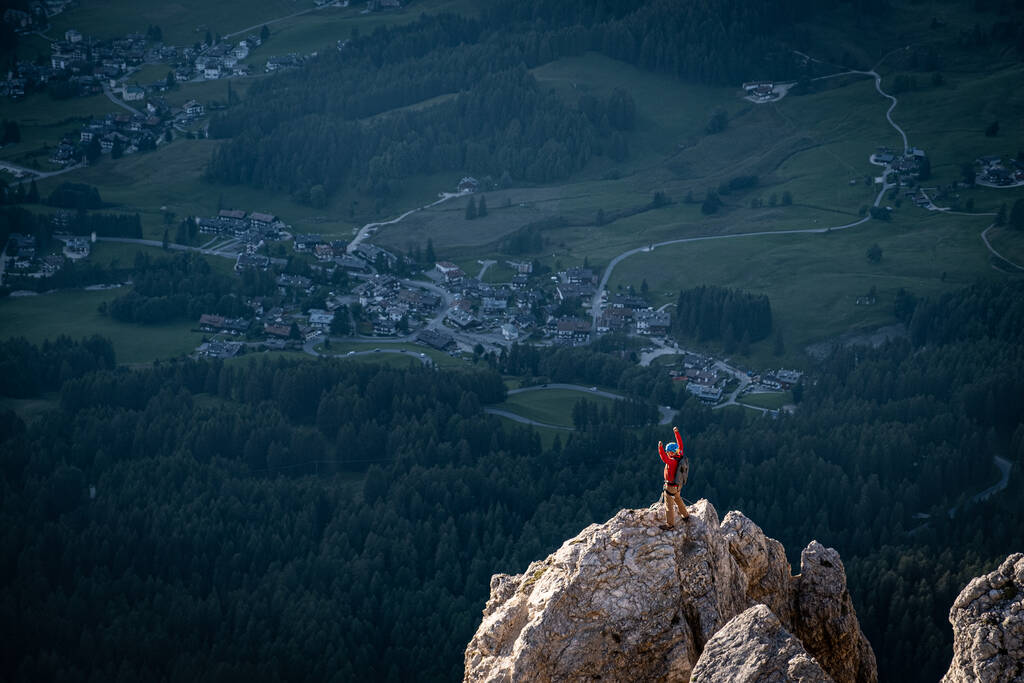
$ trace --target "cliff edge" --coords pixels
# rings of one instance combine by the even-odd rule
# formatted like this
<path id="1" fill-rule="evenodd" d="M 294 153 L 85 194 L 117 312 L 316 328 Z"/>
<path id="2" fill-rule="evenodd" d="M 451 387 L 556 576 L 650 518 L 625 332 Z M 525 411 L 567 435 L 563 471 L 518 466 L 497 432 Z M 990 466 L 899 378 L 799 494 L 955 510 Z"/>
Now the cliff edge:
<path id="1" fill-rule="evenodd" d="M 691 518 L 668 533 L 660 529 L 662 506 L 622 510 L 605 524 L 592 524 L 545 559 L 533 563 L 518 576 L 495 574 L 481 624 L 465 651 L 464 681 L 553 681 L 575 679 L 628 681 L 755 680 L 833 681 L 840 683 L 873 683 L 878 679 L 874 653 L 861 631 L 846 586 L 845 572 L 837 551 L 812 541 L 801 555 L 801 575 L 793 576 L 782 545 L 739 512 L 730 511 L 722 522 L 710 502 L 702 500 L 689 507 Z M 730 644 L 744 642 L 746 651 Z"/>
<path id="2" fill-rule="evenodd" d="M 949 670 L 942 679 L 943 683 L 990 682 L 1024 681 L 1024 553 L 1011 554 L 994 572 L 971 580 L 955 600 L 949 616 L 954 636 L 953 659 Z"/>

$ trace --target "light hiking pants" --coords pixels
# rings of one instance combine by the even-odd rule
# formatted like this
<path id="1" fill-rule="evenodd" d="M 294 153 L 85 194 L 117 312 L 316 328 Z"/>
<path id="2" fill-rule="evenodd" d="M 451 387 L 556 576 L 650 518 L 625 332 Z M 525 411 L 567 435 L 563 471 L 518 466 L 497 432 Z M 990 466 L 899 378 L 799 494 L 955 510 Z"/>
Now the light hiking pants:
<path id="1" fill-rule="evenodd" d="M 675 508 L 678 508 L 680 514 L 683 519 L 687 518 L 689 514 L 680 496 L 680 486 L 666 483 L 664 487 L 664 499 L 666 512 L 667 524 L 672 527 L 675 523 Z"/>

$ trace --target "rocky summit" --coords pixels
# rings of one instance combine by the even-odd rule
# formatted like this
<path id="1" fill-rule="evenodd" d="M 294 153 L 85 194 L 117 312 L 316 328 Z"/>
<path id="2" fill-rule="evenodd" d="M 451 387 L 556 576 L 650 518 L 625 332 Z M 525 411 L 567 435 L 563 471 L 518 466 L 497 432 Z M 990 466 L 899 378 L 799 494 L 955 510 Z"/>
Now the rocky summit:
<path id="1" fill-rule="evenodd" d="M 953 627 L 954 641 L 953 659 L 950 667 L 943 679 L 943 683 L 963 683 L 970 682 L 987 683 L 1024 681 L 1024 553 L 1012 554 L 993 572 L 971 580 L 954 602 L 949 618 Z"/>
<path id="2" fill-rule="evenodd" d="M 826 680 L 842 683 L 869 683 L 877 680 L 875 657 L 859 626 L 846 585 L 844 568 L 837 552 L 814 541 L 801 553 L 801 575 L 793 576 L 782 545 L 739 512 L 729 512 L 723 521 L 709 502 L 703 499 L 690 507 L 690 518 L 670 531 L 661 531 L 662 506 L 622 510 L 604 524 L 592 524 L 545 559 L 534 562 L 519 576 L 495 575 L 480 626 L 465 651 L 465 681 L 547 681 L 593 679 L 624 681 L 685 681 Z M 745 641 L 748 654 L 740 654 L 734 644 Z"/>

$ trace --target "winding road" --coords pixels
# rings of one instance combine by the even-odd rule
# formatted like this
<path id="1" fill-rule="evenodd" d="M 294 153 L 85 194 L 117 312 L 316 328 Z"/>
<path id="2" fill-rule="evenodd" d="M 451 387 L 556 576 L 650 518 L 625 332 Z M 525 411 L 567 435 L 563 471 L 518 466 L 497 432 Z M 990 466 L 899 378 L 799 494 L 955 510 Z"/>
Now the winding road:
<path id="1" fill-rule="evenodd" d="M 204 248 L 211 243 L 208 241 L 205 246 L 198 247 L 170 242 L 164 247 L 163 241 L 134 238 L 112 237 L 97 237 L 97 241 L 102 242 L 123 243 L 165 248 L 169 250 L 180 251 L 192 251 L 208 255 L 213 255 L 235 260 L 238 252 L 220 251 L 231 242 L 219 244 L 215 249 Z M 271 258 L 270 261 L 276 265 L 286 265 L 288 260 L 280 258 Z"/>
<path id="2" fill-rule="evenodd" d="M 1000 456 L 993 456 L 993 463 L 999 470 L 1001 475 L 998 482 L 975 495 L 969 498 L 969 502 L 979 502 L 984 501 L 999 492 L 1007 488 L 1012 468 L 1012 463 L 1008 460 Z M 955 517 L 960 505 L 956 505 L 948 510 L 948 515 L 951 519 Z"/>
<path id="3" fill-rule="evenodd" d="M 987 234 L 995 225 L 994 222 L 981 232 L 981 238 L 988 250 L 995 256 L 1010 266 L 1020 271 L 1024 272 L 1024 266 L 1015 263 L 999 253 L 995 249 L 989 242 Z"/>
<path id="4" fill-rule="evenodd" d="M 10 184 L 15 185 L 60 175 L 77 169 L 83 166 L 83 162 L 77 163 L 56 171 L 52 171 L 44 172 L 15 164 L 5 161 L 0 161 L 0 169 L 4 169 L 9 171 L 16 175 L 20 173 L 26 176 L 17 180 Z"/>
<path id="5" fill-rule="evenodd" d="M 346 249 L 346 253 L 352 253 L 357 245 L 365 240 L 372 233 L 373 229 L 381 226 L 390 225 L 397 223 L 414 213 L 436 206 L 456 197 L 463 196 L 468 193 L 442 193 L 441 198 L 429 204 L 409 210 L 395 218 L 387 221 L 369 223 L 360 228 L 356 236 L 348 245 Z"/>
<path id="6" fill-rule="evenodd" d="M 871 220 L 870 215 L 856 221 L 842 225 L 821 228 L 799 229 L 775 231 L 763 231 L 682 238 L 654 243 L 646 247 L 641 247 L 628 250 L 613 258 L 606 268 L 591 302 L 592 330 L 596 332 L 598 320 L 601 314 L 607 284 L 613 270 L 622 260 L 638 253 L 649 252 L 659 247 L 671 245 L 703 241 L 729 239 L 758 236 L 777 235 L 822 233 L 852 228 Z M 881 87 L 881 77 L 876 71 L 878 67 L 888 56 L 906 48 L 900 48 L 889 53 L 882 57 L 871 71 L 850 70 L 844 73 L 872 76 L 875 80 L 875 87 L 878 93 L 892 102 L 885 115 L 888 122 L 899 134 L 903 141 L 905 154 L 909 148 L 907 134 L 892 118 L 892 112 L 898 103 L 897 98 L 885 92 Z M 882 185 L 872 205 L 878 207 L 886 192 L 896 185 L 886 183 L 884 175 Z"/>
<path id="7" fill-rule="evenodd" d="M 104 83 L 103 87 L 104 93 L 109 100 L 118 106 L 138 116 L 146 116 L 142 112 L 129 105 L 114 95 L 108 84 Z"/>

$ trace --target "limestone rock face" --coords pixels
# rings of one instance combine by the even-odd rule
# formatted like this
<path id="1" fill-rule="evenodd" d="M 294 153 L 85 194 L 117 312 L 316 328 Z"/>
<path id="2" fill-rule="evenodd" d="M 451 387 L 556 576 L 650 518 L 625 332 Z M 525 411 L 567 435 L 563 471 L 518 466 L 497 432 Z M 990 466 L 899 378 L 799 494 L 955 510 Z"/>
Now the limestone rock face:
<path id="1" fill-rule="evenodd" d="M 994 572 L 971 580 L 958 596 L 951 609 L 949 619 L 953 627 L 954 639 L 954 650 L 952 663 L 942 683 L 981 682 L 988 683 L 1018 681 L 1024 680 L 1024 553 L 1010 555 Z"/>
<path id="2" fill-rule="evenodd" d="M 813 540 L 801 553 L 801 574 L 794 579 L 795 592 L 794 632 L 808 650 L 838 683 L 872 683 L 877 680 L 877 666 L 873 651 L 860 629 L 847 587 L 844 567 L 836 550 L 825 547 Z"/>
<path id="3" fill-rule="evenodd" d="M 480 626 L 465 651 L 465 681 L 549 681 L 596 678 L 619 681 L 688 681 L 699 654 L 728 621 L 758 603 L 766 604 L 782 627 L 803 642 L 805 632 L 815 646 L 804 646 L 830 676 L 841 683 L 874 682 L 874 655 L 861 633 L 849 601 L 842 566 L 836 553 L 813 542 L 803 557 L 810 577 L 793 577 L 782 546 L 739 512 L 730 512 L 722 523 L 706 499 L 689 507 L 690 519 L 668 532 L 658 529 L 664 515 L 660 505 L 638 510 L 623 510 L 606 523 L 591 525 L 544 560 L 533 562 L 521 576 L 495 575 Z M 794 659 L 794 674 L 810 671 L 802 659 Z M 801 608 L 822 610 L 823 617 L 800 613 Z M 756 621 L 767 634 L 769 624 L 756 613 Z"/>
<path id="4" fill-rule="evenodd" d="M 786 630 L 778 619 L 767 606 L 760 604 L 752 607 L 733 618 L 710 639 L 694 666 L 690 683 L 751 683 L 765 681 L 803 683 L 833 682 L 832 680 L 806 651 L 798 639 Z"/>

